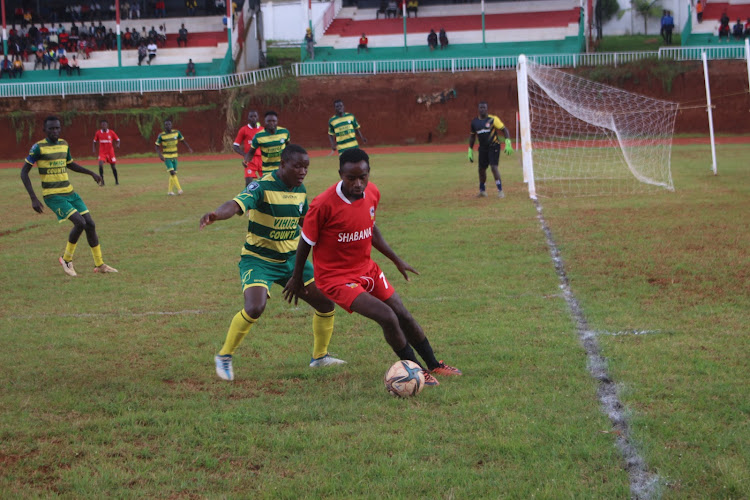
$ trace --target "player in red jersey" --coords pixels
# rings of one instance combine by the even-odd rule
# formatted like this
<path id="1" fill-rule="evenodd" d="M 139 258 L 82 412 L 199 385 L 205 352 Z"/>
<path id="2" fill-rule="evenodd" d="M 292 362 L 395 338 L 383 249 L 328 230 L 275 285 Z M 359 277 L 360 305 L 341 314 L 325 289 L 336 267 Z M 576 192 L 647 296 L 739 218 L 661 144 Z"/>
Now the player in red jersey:
<path id="1" fill-rule="evenodd" d="M 312 248 L 314 274 L 318 289 L 349 313 L 356 312 L 377 322 L 383 330 L 385 339 L 400 359 L 418 363 L 412 346 L 428 366 L 425 371 L 426 385 L 438 385 L 438 381 L 431 375 L 461 375 L 461 371 L 437 360 L 421 327 L 406 308 L 378 265 L 371 258 L 372 245 L 392 261 L 408 282 L 407 272 L 419 273 L 396 254 L 386 242 L 375 224 L 375 214 L 380 198 L 379 189 L 369 182 L 369 156 L 358 147 L 343 151 L 339 158 L 341 181 L 329 188 L 314 199 L 306 216 L 297 250 L 295 269 L 284 290 L 284 296 L 290 303 L 305 295 L 302 275 L 304 265 Z"/>
<path id="2" fill-rule="evenodd" d="M 245 183 L 247 185 L 254 180 L 259 180 L 262 176 L 262 161 L 260 148 L 257 148 L 253 157 L 250 163 L 245 163 L 244 158 L 251 148 L 253 138 L 259 131 L 263 130 L 263 126 L 258 122 L 259 116 L 257 111 L 251 110 L 248 114 L 248 123 L 241 128 L 238 133 L 233 144 L 232 149 L 243 157 L 243 165 L 245 172 Z"/>
<path id="3" fill-rule="evenodd" d="M 116 159 L 114 149 L 115 145 L 119 150 L 120 144 L 120 140 L 116 133 L 112 130 L 108 129 L 108 122 L 105 120 L 101 120 L 100 125 L 101 129 L 97 131 L 93 140 L 93 151 L 96 155 L 96 147 L 98 142 L 99 148 L 98 158 L 99 166 L 99 174 L 102 178 L 102 185 L 104 185 L 103 168 L 104 162 L 110 163 L 116 185 L 120 185 L 116 168 Z"/>

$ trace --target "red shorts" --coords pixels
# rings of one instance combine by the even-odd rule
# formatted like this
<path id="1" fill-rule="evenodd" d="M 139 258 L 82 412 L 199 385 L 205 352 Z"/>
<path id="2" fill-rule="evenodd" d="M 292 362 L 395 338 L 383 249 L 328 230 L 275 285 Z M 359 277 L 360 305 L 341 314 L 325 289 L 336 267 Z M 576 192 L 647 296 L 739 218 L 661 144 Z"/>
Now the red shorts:
<path id="1" fill-rule="evenodd" d="M 363 293 L 368 293 L 381 301 L 385 301 L 391 297 L 395 291 L 385 277 L 378 264 L 371 260 L 371 266 L 362 276 L 342 276 L 336 277 L 329 282 L 323 282 L 316 277 L 316 284 L 321 291 L 332 300 L 348 312 L 352 314 L 351 305 L 358 296 Z"/>
<path id="2" fill-rule="evenodd" d="M 255 155 L 249 164 L 242 163 L 245 168 L 245 177 L 248 178 L 259 179 L 262 175 L 262 159 L 260 155 Z"/>
<path id="3" fill-rule="evenodd" d="M 108 163 L 113 164 L 111 163 L 116 163 L 116 158 L 114 152 L 100 152 L 98 159 L 99 162 Z"/>

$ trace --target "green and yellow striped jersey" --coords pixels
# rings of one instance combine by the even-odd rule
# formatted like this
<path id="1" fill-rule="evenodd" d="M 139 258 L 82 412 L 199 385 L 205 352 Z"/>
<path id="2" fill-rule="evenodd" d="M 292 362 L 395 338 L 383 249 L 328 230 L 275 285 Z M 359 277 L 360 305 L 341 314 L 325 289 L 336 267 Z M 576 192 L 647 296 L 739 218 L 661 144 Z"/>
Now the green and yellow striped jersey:
<path id="1" fill-rule="evenodd" d="M 67 165 L 73 162 L 68 144 L 65 140 L 59 139 L 56 143 L 52 143 L 46 138 L 33 145 L 25 161 L 31 165 L 37 164 L 38 169 L 42 184 L 42 193 L 43 197 L 52 195 L 65 194 L 73 192 L 73 187 L 70 183 L 67 171 Z"/>
<path id="2" fill-rule="evenodd" d="M 252 144 L 252 148 L 260 149 L 262 158 L 262 168 L 264 174 L 274 171 L 279 168 L 281 159 L 281 153 L 290 141 L 290 134 L 288 130 L 279 126 L 273 134 L 264 129 L 259 132 L 253 137 Z"/>
<path id="3" fill-rule="evenodd" d="M 173 130 L 168 133 L 164 132 L 160 133 L 155 143 L 156 145 L 160 145 L 162 149 L 162 156 L 165 158 L 178 158 L 178 141 L 184 141 L 183 135 L 177 130 Z"/>
<path id="4" fill-rule="evenodd" d="M 345 113 L 341 116 L 335 115 L 329 119 L 329 135 L 334 136 L 336 140 L 339 154 L 345 150 L 358 147 L 355 131 L 361 127 L 352 113 Z"/>
<path id="5" fill-rule="evenodd" d="M 296 252 L 300 235 L 300 221 L 308 211 L 308 205 L 305 186 L 290 188 L 278 177 L 278 171 L 274 171 L 257 181 L 251 182 L 242 193 L 232 199 L 247 213 L 249 218 L 247 236 L 241 254 L 254 256 L 270 262 L 286 262 Z"/>

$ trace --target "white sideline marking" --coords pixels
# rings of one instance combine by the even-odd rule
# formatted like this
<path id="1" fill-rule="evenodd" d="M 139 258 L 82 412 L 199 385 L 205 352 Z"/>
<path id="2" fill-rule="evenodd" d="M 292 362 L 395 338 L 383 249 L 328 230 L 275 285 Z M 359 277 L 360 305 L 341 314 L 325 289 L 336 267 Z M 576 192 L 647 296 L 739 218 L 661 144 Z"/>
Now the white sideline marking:
<path id="1" fill-rule="evenodd" d="M 91 313 L 50 314 L 43 314 L 23 316 L 9 316 L 10 319 L 35 319 L 53 317 L 67 317 L 80 318 L 95 317 L 114 316 L 135 317 L 158 316 L 185 315 L 194 315 L 205 314 L 207 311 L 199 310 L 185 310 L 181 311 L 153 311 L 137 313 L 129 312 L 113 312 Z"/>
<path id="2" fill-rule="evenodd" d="M 614 336 L 634 335 L 637 336 L 644 335 L 657 334 L 662 333 L 661 330 L 625 330 L 623 331 L 614 332 L 610 332 L 604 331 L 596 332 L 596 334 Z"/>
<path id="3" fill-rule="evenodd" d="M 597 339 L 597 332 L 590 330 L 586 318 L 578 301 L 572 293 L 559 250 L 552 236 L 551 230 L 543 216 L 541 203 L 537 200 L 533 200 L 537 211 L 537 217 L 541 224 L 560 283 L 560 288 L 567 303 L 572 317 L 576 324 L 579 339 L 586 352 L 588 368 L 591 376 L 599 382 L 597 393 L 603 412 L 608 416 L 617 436 L 616 443 L 624 460 L 629 477 L 631 497 L 635 499 L 650 499 L 659 497 L 659 476 L 649 470 L 648 466 L 631 439 L 625 406 L 619 399 L 617 388 L 615 383 L 607 372 L 607 359 L 602 355 Z"/>

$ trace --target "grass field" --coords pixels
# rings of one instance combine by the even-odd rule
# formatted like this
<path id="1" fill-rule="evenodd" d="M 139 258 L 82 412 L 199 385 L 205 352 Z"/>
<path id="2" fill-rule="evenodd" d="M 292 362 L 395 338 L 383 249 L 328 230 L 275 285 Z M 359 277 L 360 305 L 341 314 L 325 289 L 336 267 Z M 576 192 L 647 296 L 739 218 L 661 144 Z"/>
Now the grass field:
<path id="1" fill-rule="evenodd" d="M 166 197 L 167 176 L 160 164 L 119 165 L 121 185 L 98 188 L 90 178 L 73 173 L 70 178 L 96 220 L 106 262 L 120 270 L 119 274 L 96 276 L 84 237 L 76 252 L 77 279 L 65 276 L 57 263 L 70 225 L 33 212 L 16 169 L 0 169 L 0 266 L 3 285 L 0 333 L 0 498 L 66 497 L 71 498 L 630 498 L 630 483 L 610 420 L 600 409 L 596 389 L 533 204 L 525 192 L 517 157 L 501 160 L 507 198 L 475 198 L 476 173 L 462 154 L 384 155 L 372 150 L 372 178 L 383 192 L 377 223 L 392 247 L 421 273 L 407 283 L 377 254 L 378 261 L 428 335 L 439 358 L 464 370 L 464 377 L 451 378 L 407 401 L 387 396 L 381 375 L 396 360 L 375 324 L 338 309 L 331 350 L 349 364 L 313 372 L 307 365 L 312 345 L 310 308 L 286 305 L 276 287 L 264 315 L 235 354 L 235 382 L 222 382 L 214 374 L 213 357 L 223 342 L 229 321 L 242 305 L 236 263 L 247 223 L 240 216 L 198 231 L 198 217 L 234 196 L 244 185 L 237 161 L 180 162 L 183 197 Z M 709 146 L 682 146 L 673 148 L 674 193 L 614 198 L 542 199 L 543 214 L 561 252 L 570 285 L 602 349 L 630 425 L 630 440 L 659 484 L 650 496 L 669 498 L 747 498 L 750 494 L 750 172 L 747 167 L 748 145 L 719 145 L 719 176 L 711 175 Z M 313 196 L 337 180 L 335 158 L 314 158 L 306 185 Z"/>

